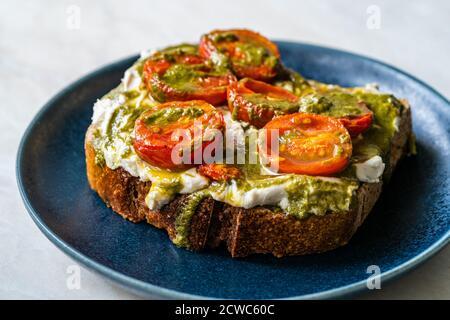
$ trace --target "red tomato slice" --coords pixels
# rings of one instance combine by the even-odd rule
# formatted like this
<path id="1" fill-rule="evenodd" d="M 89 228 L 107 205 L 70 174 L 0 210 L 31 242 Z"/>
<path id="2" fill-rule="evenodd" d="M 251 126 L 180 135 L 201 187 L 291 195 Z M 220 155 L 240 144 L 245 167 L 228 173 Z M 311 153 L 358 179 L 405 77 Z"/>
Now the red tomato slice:
<path id="1" fill-rule="evenodd" d="M 294 112 L 298 112 L 299 104 L 298 105 L 299 97 L 282 88 L 270 85 L 266 83 L 248 78 L 245 78 L 232 84 L 228 88 L 227 95 L 229 108 L 233 115 L 239 120 L 247 122 L 259 128 L 261 128 L 275 116 Z"/>
<path id="2" fill-rule="evenodd" d="M 267 81 L 276 76 L 280 61 L 280 55 L 277 46 L 268 39 L 258 33 L 249 30 L 239 29 L 234 29 L 230 30 L 216 30 L 202 36 L 199 50 L 201 55 L 212 60 L 217 63 L 221 64 L 228 63 L 236 75 L 241 78 L 248 77 L 259 80 Z"/>
<path id="3" fill-rule="evenodd" d="M 264 157 L 272 167 L 278 161 L 279 171 L 285 173 L 291 173 L 311 175 L 331 175 L 341 171 L 348 165 L 352 152 L 352 145 L 350 135 L 343 125 L 335 118 L 315 114 L 303 113 L 296 113 L 275 118 L 264 127 L 266 135 L 266 147 L 258 148 Z M 279 135 L 278 139 L 279 149 L 277 153 L 276 147 L 272 145 L 272 136 L 276 131 Z"/>
<path id="4" fill-rule="evenodd" d="M 133 144 L 135 150 L 139 157 L 150 164 L 161 168 L 172 169 L 183 169 L 194 166 L 194 155 L 199 152 L 203 153 L 203 149 L 211 143 L 214 139 L 210 139 L 206 141 L 197 142 L 191 139 L 189 147 L 192 156 L 189 163 L 177 163 L 172 158 L 172 150 L 179 144 L 181 139 L 175 140 L 171 137 L 177 129 L 186 129 L 185 133 L 191 138 L 194 137 L 194 130 L 201 130 L 202 137 L 207 129 L 212 129 L 223 130 L 225 126 L 222 113 L 218 111 L 211 105 L 203 101 L 194 100 L 185 102 L 168 102 L 160 105 L 154 109 L 147 110 L 136 120 L 135 127 L 135 137 Z"/>
<path id="5" fill-rule="evenodd" d="M 369 129 L 373 121 L 373 116 L 372 112 L 370 112 L 360 116 L 352 117 L 345 117 L 339 118 L 339 120 L 345 127 L 349 132 L 352 137 L 355 137 Z"/>
<path id="6" fill-rule="evenodd" d="M 198 55 L 196 46 L 183 45 L 182 46 L 169 48 L 165 51 L 156 52 L 145 63 L 143 69 L 143 74 L 148 88 L 155 99 L 162 102 L 167 101 L 203 100 L 214 105 L 222 104 L 226 99 L 226 88 L 231 82 L 236 81 L 235 77 L 230 71 L 222 69 L 219 71 L 204 58 Z"/>
<path id="7" fill-rule="evenodd" d="M 233 166 L 222 164 L 204 164 L 199 167 L 198 172 L 202 175 L 216 181 L 227 181 L 240 176 L 240 170 Z"/>

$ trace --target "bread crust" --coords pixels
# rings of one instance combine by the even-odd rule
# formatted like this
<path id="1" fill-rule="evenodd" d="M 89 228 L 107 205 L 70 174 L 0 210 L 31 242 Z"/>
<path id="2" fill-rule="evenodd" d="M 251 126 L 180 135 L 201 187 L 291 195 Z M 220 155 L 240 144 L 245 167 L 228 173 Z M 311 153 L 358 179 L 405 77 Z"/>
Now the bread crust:
<path id="1" fill-rule="evenodd" d="M 191 220 L 188 238 L 189 248 L 193 250 L 200 250 L 206 247 L 216 247 L 224 243 L 232 257 L 243 257 L 251 254 L 260 253 L 272 254 L 277 257 L 318 253 L 334 249 L 347 243 L 365 219 L 375 204 L 381 193 L 382 183 L 361 183 L 350 211 L 329 213 L 323 216 L 312 215 L 304 219 L 300 219 L 263 207 L 257 207 L 249 209 L 239 208 L 207 198 L 202 200 Z M 106 204 L 123 217 L 133 222 L 145 221 L 154 226 L 166 230 L 172 240 L 176 237 L 175 220 L 186 200 L 187 195 L 179 195 L 158 211 L 151 211 L 144 202 L 152 182 L 144 182 L 121 168 L 113 170 L 105 166 L 96 165 L 95 151 L 92 145 L 93 130 L 91 126 L 86 133 L 85 146 L 87 174 L 91 188 L 96 191 Z M 401 158 L 407 153 L 408 139 L 412 132 L 411 113 L 408 104 L 404 102 L 405 107 L 400 115 L 399 130 L 392 139 L 388 165 L 385 174 L 389 177 Z"/>

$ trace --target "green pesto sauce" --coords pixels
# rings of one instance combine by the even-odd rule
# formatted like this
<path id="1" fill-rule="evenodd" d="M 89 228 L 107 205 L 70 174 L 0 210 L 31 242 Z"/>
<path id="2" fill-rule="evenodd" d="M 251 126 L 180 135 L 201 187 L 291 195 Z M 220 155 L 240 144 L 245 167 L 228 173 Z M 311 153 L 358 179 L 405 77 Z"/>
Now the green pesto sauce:
<path id="1" fill-rule="evenodd" d="M 244 94 L 243 97 L 253 105 L 257 106 L 257 108 L 269 109 L 273 109 L 276 114 L 284 114 L 288 113 L 297 112 L 299 107 L 299 103 L 283 99 L 272 99 L 262 94 L 255 93 L 253 94 Z M 249 113 L 249 119 L 253 119 L 254 115 Z M 248 107 L 248 111 L 250 112 L 254 109 Z"/>
<path id="2" fill-rule="evenodd" d="M 102 165 L 105 163 L 104 155 L 104 151 L 114 152 L 115 156 L 115 163 L 118 164 L 121 158 L 124 158 L 130 155 L 131 151 L 132 139 L 131 133 L 134 128 L 134 123 L 139 116 L 145 109 L 142 107 L 136 107 L 131 104 L 125 104 L 115 109 L 106 127 L 105 132 L 101 132 L 99 127 L 94 133 L 95 140 L 94 147 L 96 150 L 96 163 Z M 120 144 L 120 148 L 116 147 Z"/>
<path id="3" fill-rule="evenodd" d="M 109 140 L 113 139 L 113 137 L 117 137 L 120 133 L 126 133 L 131 132 L 134 128 L 134 124 L 136 120 L 139 116 L 144 110 L 143 108 L 138 108 L 129 104 L 124 104 L 116 109 L 112 115 L 107 127 L 106 135 Z"/>
<path id="4" fill-rule="evenodd" d="M 359 185 L 359 183 L 355 181 L 343 179 L 339 182 L 314 178 L 310 176 L 295 175 L 286 189 L 289 196 L 289 204 L 285 210 L 289 214 L 299 218 L 304 218 L 312 214 L 317 215 L 324 215 L 328 212 L 344 212 L 349 210 L 354 200 L 353 196 Z"/>
<path id="5" fill-rule="evenodd" d="M 207 191 L 199 191 L 189 195 L 187 198 L 186 203 L 180 206 L 177 215 L 175 222 L 176 237 L 173 239 L 173 243 L 179 246 L 189 248 L 190 244 L 188 240 L 190 229 L 190 224 L 193 216 L 197 208 L 201 202 L 203 200 L 209 195 Z"/>
<path id="6" fill-rule="evenodd" d="M 309 94 L 316 92 L 314 90 L 305 78 L 298 73 L 290 69 L 286 69 L 279 73 L 281 74 L 275 80 L 274 85 L 281 87 L 290 92 L 300 97 Z"/>
<path id="7" fill-rule="evenodd" d="M 161 78 L 162 82 L 163 81 L 178 91 L 187 93 L 192 92 L 199 90 L 199 80 L 210 77 L 218 77 L 226 75 L 227 70 L 217 68 L 205 69 L 204 65 L 173 64 L 167 70 Z"/>
<path id="8" fill-rule="evenodd" d="M 255 66 L 265 65 L 273 68 L 278 64 L 278 60 L 268 49 L 263 46 L 252 43 L 238 43 L 236 46 L 236 50 L 244 53 L 243 59 L 237 59 L 233 62 L 235 63 L 246 66 L 250 65 Z"/>
<path id="9" fill-rule="evenodd" d="M 365 102 L 374 115 L 374 122 L 369 130 L 364 133 L 365 145 L 374 145 L 381 149 L 384 155 L 389 151 L 391 140 L 397 130 L 395 126 L 395 120 L 400 114 L 403 107 L 400 101 L 390 94 L 376 94 L 363 92 L 354 93 Z"/>
<path id="10" fill-rule="evenodd" d="M 162 80 L 167 83 L 176 88 L 181 89 L 185 89 L 191 91 L 197 87 L 197 86 L 192 83 L 195 80 L 205 75 L 205 73 L 198 70 L 198 68 L 194 65 L 178 64 L 174 64 L 166 71 L 162 77 Z"/>
<path id="11" fill-rule="evenodd" d="M 148 125 L 156 125 L 161 126 L 176 122 L 178 120 L 183 117 L 186 117 L 190 119 L 194 119 L 199 117 L 204 114 L 204 110 L 200 108 L 193 107 L 183 108 L 178 108 L 167 108 L 161 109 L 145 117 L 144 122 Z"/>
<path id="12" fill-rule="evenodd" d="M 198 53 L 198 47 L 197 45 L 187 44 L 180 44 L 182 45 L 172 46 L 168 47 L 162 50 L 157 51 L 152 57 L 152 59 L 158 60 L 162 60 L 163 59 L 168 61 L 171 62 L 175 61 L 175 56 L 186 55 L 197 55 Z"/>
<path id="13" fill-rule="evenodd" d="M 331 92 L 327 94 L 313 94 L 302 97 L 300 101 L 300 110 L 304 112 L 317 113 L 328 116 L 335 117 L 357 116 L 363 114 L 360 104 L 364 102 L 358 97 L 350 93 L 338 92 Z"/>
<path id="14" fill-rule="evenodd" d="M 219 33 L 215 33 L 209 36 L 213 42 L 217 43 L 226 42 L 235 42 L 239 40 L 239 39 L 234 33 L 230 32 L 221 32 Z"/>
<path id="15" fill-rule="evenodd" d="M 100 152 L 100 150 L 96 150 L 95 155 L 95 164 L 100 167 L 103 168 L 105 165 L 105 160 L 103 152 Z M 102 136 L 99 130 L 98 129 L 94 131 L 93 132 L 94 141 L 102 141 Z"/>

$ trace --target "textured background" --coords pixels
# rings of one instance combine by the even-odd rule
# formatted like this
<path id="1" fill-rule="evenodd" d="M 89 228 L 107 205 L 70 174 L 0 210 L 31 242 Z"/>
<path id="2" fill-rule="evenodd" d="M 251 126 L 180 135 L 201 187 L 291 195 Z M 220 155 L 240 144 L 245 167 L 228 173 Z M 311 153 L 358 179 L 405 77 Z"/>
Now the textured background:
<path id="1" fill-rule="evenodd" d="M 0 298 L 117 299 L 137 298 L 85 269 L 81 269 L 81 290 L 69 290 L 66 285 L 68 268 L 74 263 L 49 242 L 38 230 L 26 212 L 17 190 L 14 169 L 17 146 L 25 127 L 43 104 L 53 95 L 74 80 L 100 66 L 148 48 L 154 48 L 185 41 L 195 42 L 203 32 L 216 28 L 245 27 L 256 30 L 273 39 L 302 41 L 340 48 L 373 57 L 397 66 L 425 81 L 449 98 L 450 94 L 450 79 L 448 72 L 450 65 L 450 29 L 447 24 L 450 19 L 450 2 L 444 0 L 426 1 L 355 1 L 351 0 L 309 1 L 225 1 L 214 3 L 210 1 L 79 1 L 20 1 L 1 0 L 0 5 L 0 99 L 0 125 L 2 131 L 0 141 Z M 382 286 L 381 290 L 362 294 L 357 298 L 441 298 L 450 299 L 450 246 L 424 264 L 399 280 Z M 372 14 L 379 10 L 379 21 Z"/>

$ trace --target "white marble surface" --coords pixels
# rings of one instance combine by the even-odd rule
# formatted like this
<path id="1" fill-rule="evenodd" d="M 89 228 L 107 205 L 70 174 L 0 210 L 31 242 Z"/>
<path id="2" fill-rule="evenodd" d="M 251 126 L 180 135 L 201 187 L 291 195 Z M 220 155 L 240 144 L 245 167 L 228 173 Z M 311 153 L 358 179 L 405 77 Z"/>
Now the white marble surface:
<path id="1" fill-rule="evenodd" d="M 203 32 L 215 28 L 244 27 L 255 29 L 272 38 L 304 41 L 341 48 L 381 59 L 409 72 L 429 83 L 446 96 L 450 98 L 450 79 L 448 72 L 450 65 L 450 1 L 356 1 L 352 0 L 338 1 L 224 1 L 213 4 L 208 1 L 81 1 L 19 1 L 1 0 L 0 5 L 0 99 L 0 126 L 2 130 L 0 143 L 0 298 L 79 299 L 101 298 L 110 299 L 130 299 L 137 298 L 85 269 L 81 269 L 81 290 L 69 290 L 66 285 L 68 267 L 74 263 L 49 242 L 39 231 L 26 212 L 17 190 L 14 172 L 15 158 L 18 142 L 26 126 L 42 105 L 53 95 L 72 81 L 100 66 L 146 48 L 158 47 L 183 41 L 195 41 Z M 450 298 L 450 246 L 411 273 L 377 291 L 363 294 L 360 298 Z M 379 6 L 381 17 L 379 29 L 368 29 L 367 24 L 367 8 L 371 5 Z M 74 29 L 77 18 L 72 16 L 80 8 L 80 26 Z"/>

